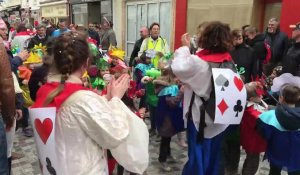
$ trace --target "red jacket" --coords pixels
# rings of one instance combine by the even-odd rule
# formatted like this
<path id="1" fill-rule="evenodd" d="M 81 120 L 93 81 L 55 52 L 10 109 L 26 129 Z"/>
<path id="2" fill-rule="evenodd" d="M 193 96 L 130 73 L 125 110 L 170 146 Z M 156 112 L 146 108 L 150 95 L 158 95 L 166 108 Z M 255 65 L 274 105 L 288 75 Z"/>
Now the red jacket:
<path id="1" fill-rule="evenodd" d="M 251 153 L 256 154 L 263 152 L 265 152 L 266 148 L 266 142 L 261 135 L 261 134 L 258 133 L 256 129 L 256 122 L 261 112 L 260 112 L 254 108 L 254 105 L 251 105 L 245 109 L 244 115 L 241 122 L 240 127 L 240 134 L 241 134 L 240 138 L 242 147 L 244 148 L 247 153 Z"/>

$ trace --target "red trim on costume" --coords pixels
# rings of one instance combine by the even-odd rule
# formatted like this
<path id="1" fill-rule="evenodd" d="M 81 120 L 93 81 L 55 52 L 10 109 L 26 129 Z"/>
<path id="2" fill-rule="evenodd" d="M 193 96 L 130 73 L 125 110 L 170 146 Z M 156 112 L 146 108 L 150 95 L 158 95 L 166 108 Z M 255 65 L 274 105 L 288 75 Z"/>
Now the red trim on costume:
<path id="1" fill-rule="evenodd" d="M 232 57 L 231 56 L 228 52 L 222 53 L 213 53 L 209 50 L 205 50 L 207 49 L 203 50 L 202 50 L 196 53 L 196 55 L 205 61 L 210 62 L 219 63 L 227 61 L 232 61 Z"/>
<path id="2" fill-rule="evenodd" d="M 22 31 L 24 32 L 20 32 L 15 35 L 16 36 L 26 36 L 31 35 L 31 33 L 27 31 Z"/>
<path id="3" fill-rule="evenodd" d="M 82 84 L 70 83 L 65 83 L 65 86 L 63 90 L 59 95 L 55 97 L 53 101 L 47 106 L 46 107 L 56 107 L 58 110 L 60 107 L 68 97 L 69 97 L 74 93 L 80 90 L 90 90 L 82 86 Z M 37 97 L 36 101 L 33 105 L 32 108 L 38 108 L 45 107 L 44 105 L 44 103 L 48 95 L 60 85 L 61 84 L 57 82 L 53 82 L 51 83 L 47 83 L 40 88 L 37 93 Z"/>

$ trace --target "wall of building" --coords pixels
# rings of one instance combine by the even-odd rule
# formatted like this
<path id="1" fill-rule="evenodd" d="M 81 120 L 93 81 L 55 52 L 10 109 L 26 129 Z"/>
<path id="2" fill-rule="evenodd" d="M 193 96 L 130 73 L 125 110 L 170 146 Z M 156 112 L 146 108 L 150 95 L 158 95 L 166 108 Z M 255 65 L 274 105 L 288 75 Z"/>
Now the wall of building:
<path id="1" fill-rule="evenodd" d="M 199 24 L 205 21 L 219 20 L 230 24 L 231 28 L 241 28 L 243 25 L 251 23 L 252 15 L 253 4 L 253 0 L 221 0 L 223 1 L 217 0 L 188 0 L 187 21 L 187 31 L 192 34 L 196 33 L 196 29 Z"/>
<path id="2" fill-rule="evenodd" d="M 300 22 L 300 12 L 299 14 L 300 5 L 299 0 L 282 0 L 282 6 L 281 17 L 281 22 L 280 27 L 281 25 L 281 30 L 288 34 L 290 37 L 292 32 L 292 30 L 288 27 L 292 24 L 295 24 L 299 22 Z"/>
<path id="3" fill-rule="evenodd" d="M 181 45 L 181 37 L 185 32 L 186 34 L 186 27 L 183 27 L 187 25 L 187 1 L 189 0 L 176 0 L 176 3 L 175 8 L 176 6 L 175 15 L 175 19 L 176 17 L 175 24 L 174 49 L 176 49 L 180 47 Z"/>
<path id="4" fill-rule="evenodd" d="M 8 7 L 19 5 L 21 5 L 22 1 L 23 0 L 6 0 L 5 2 L 5 6 Z"/>
<path id="5" fill-rule="evenodd" d="M 100 2 L 98 3 L 90 3 L 88 9 L 89 16 L 88 19 L 89 21 L 87 22 L 96 23 L 101 23 L 101 13 Z"/>
<path id="6" fill-rule="evenodd" d="M 125 14 L 125 0 L 113 0 L 113 21 L 114 25 L 113 28 L 116 34 L 117 42 L 117 46 L 123 49 L 125 49 L 125 31 L 126 33 L 125 24 L 126 17 Z"/>

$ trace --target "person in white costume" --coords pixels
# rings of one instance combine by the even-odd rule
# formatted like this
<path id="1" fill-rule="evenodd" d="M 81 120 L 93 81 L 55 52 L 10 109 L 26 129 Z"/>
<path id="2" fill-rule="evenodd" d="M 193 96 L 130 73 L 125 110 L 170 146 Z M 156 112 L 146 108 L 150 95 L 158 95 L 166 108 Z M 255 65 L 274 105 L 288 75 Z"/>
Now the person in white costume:
<path id="1" fill-rule="evenodd" d="M 182 37 L 182 47 L 176 50 L 174 56 L 171 67 L 174 74 L 185 84 L 184 93 L 184 112 L 183 112 L 188 135 L 188 143 L 189 147 L 188 152 L 189 159 L 183 170 L 183 175 L 206 175 L 204 174 L 215 175 L 219 174 L 218 165 L 220 157 L 220 147 L 224 130 L 228 127 L 228 125 L 214 124 L 214 116 L 209 116 L 207 112 L 205 112 L 205 122 L 201 129 L 201 125 L 200 108 L 203 102 L 209 99 L 212 89 L 212 74 L 211 67 L 215 65 L 216 66 L 225 61 L 231 61 L 231 58 L 228 52 L 231 47 L 231 43 L 230 30 L 229 26 L 220 22 L 212 22 L 207 23 L 199 39 L 198 44 L 199 48 L 195 55 L 191 54 L 189 49 L 191 40 L 189 34 L 184 34 Z"/>
<path id="2" fill-rule="evenodd" d="M 113 155 L 120 164 L 130 171 L 142 174 L 148 166 L 148 133 L 146 125 L 127 108 L 121 100 L 129 85 L 129 75 L 123 75 L 115 81 L 114 77 L 108 86 L 108 93 L 106 97 L 97 94 L 83 87 L 81 79 L 87 68 L 89 63 L 89 49 L 85 36 L 76 32 L 68 32 L 56 38 L 53 45 L 54 71 L 50 72 L 48 76 L 47 83 L 41 87 L 37 93 L 37 98 L 33 108 L 50 107 L 56 107 L 57 111 L 55 127 L 55 138 L 57 158 L 61 169 L 59 174 L 66 175 L 108 175 L 108 171 L 106 153 L 106 149 L 110 149 Z M 135 122 L 135 127 L 131 122 Z"/>

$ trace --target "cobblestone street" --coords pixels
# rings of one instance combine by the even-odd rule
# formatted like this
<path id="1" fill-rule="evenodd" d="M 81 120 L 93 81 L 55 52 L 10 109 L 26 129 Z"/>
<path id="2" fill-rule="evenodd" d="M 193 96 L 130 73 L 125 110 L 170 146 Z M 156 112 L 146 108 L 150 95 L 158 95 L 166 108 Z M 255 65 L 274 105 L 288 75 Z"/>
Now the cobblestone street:
<path id="1" fill-rule="evenodd" d="M 17 131 L 14 143 L 14 152 L 22 153 L 26 156 L 17 160 L 13 160 L 12 166 L 13 168 L 13 175 L 41 175 L 38 163 L 37 154 L 34 142 L 34 138 L 28 138 L 22 135 L 21 129 Z M 157 160 L 158 158 L 159 143 L 155 137 L 150 139 L 150 144 L 149 148 L 150 154 L 150 163 L 146 173 L 146 175 L 180 175 L 183 167 L 187 159 L 187 149 L 184 149 L 177 145 L 177 138 L 178 137 L 174 136 L 171 145 L 172 153 L 177 159 L 177 163 L 170 163 L 171 168 L 172 166 L 172 171 L 167 173 L 162 171 Z M 268 162 L 264 160 L 261 165 L 258 175 L 268 175 Z M 240 169 L 245 158 L 245 154 L 243 151 L 241 158 L 240 165 Z M 287 173 L 281 173 L 285 175 Z"/>

